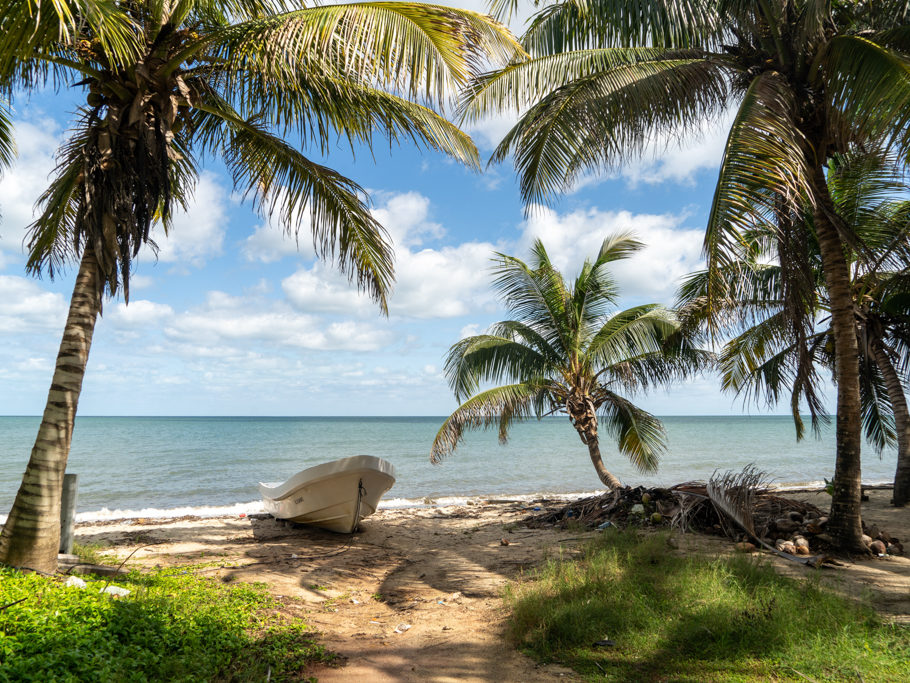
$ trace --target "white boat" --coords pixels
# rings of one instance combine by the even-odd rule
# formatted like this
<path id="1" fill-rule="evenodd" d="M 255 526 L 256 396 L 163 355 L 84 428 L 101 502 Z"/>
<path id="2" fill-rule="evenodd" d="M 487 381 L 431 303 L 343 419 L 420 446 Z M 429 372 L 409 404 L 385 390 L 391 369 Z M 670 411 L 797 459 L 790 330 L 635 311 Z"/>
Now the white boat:
<path id="1" fill-rule="evenodd" d="M 264 509 L 276 518 L 307 524 L 340 533 L 354 533 L 362 519 L 374 513 L 382 495 L 390 489 L 395 481 L 394 467 L 387 461 L 378 457 L 366 455 L 358 455 L 321 464 L 299 472 L 280 485 L 259 483 L 259 489 L 264 501 Z"/>

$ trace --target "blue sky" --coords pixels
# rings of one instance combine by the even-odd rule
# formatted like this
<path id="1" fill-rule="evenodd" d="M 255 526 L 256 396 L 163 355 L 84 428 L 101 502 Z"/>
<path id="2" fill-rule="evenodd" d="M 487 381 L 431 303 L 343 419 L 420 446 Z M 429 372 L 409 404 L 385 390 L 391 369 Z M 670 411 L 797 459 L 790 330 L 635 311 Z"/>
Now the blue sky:
<path id="1" fill-rule="evenodd" d="M 373 152 L 340 148 L 325 161 L 370 190 L 377 216 L 395 240 L 397 282 L 387 319 L 329 266 L 314 260 L 308 234 L 300 234 L 299 247 L 232 193 L 230 179 L 215 160 L 207 160 L 189 212 L 178 217 L 170 237 L 158 236 L 160 253 L 142 252 L 133 280 L 129 307 L 120 300 L 107 301 L 97 327 L 79 410 L 82 415 L 442 415 L 456 407 L 441 371 L 445 352 L 454 341 L 506 316 L 490 291 L 489 265 L 494 249 L 526 257 L 529 244 L 539 236 L 558 265 L 572 273 L 611 231 L 632 230 L 649 247 L 615 269 L 623 291 L 622 306 L 653 301 L 671 304 L 679 277 L 701 266 L 700 245 L 725 136 L 718 126 L 682 147 L 654 142 L 653 153 L 606 176 L 588 178 L 558 203 L 524 213 L 511 165 L 503 164 L 478 175 L 437 154 L 379 143 Z M 63 137 L 76 100 L 65 92 L 17 99 L 14 104 L 19 160 L 0 182 L 0 414 L 38 414 L 43 410 L 72 284 L 72 271 L 54 281 L 25 276 L 22 242 L 33 206 L 54 167 L 53 154 Z M 704 378 L 641 398 L 641 405 L 661 415 L 742 413 L 742 404 L 719 392 L 716 377 Z M 505 116 L 469 129 L 485 158 L 509 125 Z"/>

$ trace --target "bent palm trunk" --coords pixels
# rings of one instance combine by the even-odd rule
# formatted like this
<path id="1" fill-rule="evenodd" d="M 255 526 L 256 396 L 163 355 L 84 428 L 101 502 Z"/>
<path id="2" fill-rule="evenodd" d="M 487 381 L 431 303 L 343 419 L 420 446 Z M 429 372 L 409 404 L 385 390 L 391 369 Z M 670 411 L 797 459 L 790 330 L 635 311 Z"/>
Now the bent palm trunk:
<path id="1" fill-rule="evenodd" d="M 897 461 L 892 501 L 893 505 L 902 507 L 906 504 L 910 495 L 910 413 L 902 384 L 887 351 L 879 341 L 875 340 L 871 345 L 876 364 L 882 373 L 891 403 L 894 416 L 898 450 Z"/>
<path id="2" fill-rule="evenodd" d="M 567 406 L 571 420 L 582 441 L 588 448 L 590 457 L 600 480 L 608 489 L 613 490 L 623 487 L 620 480 L 607 470 L 603 462 L 599 447 L 598 428 L 597 417 L 589 400 L 582 398 L 570 398 Z"/>
<path id="3" fill-rule="evenodd" d="M 822 264 L 831 306 L 831 321 L 835 347 L 835 372 L 837 387 L 836 432 L 836 456 L 830 520 L 827 528 L 836 545 L 847 551 L 866 552 L 862 540 L 861 509 L 861 423 L 859 365 L 859 356 L 849 270 L 838 231 L 832 222 L 835 208 L 828 191 L 823 169 L 817 166 L 814 179 L 816 203 L 814 217 Z"/>
<path id="4" fill-rule="evenodd" d="M 92 248 L 86 246 L 77 276 L 45 410 L 24 476 L 7 521 L 0 536 L 0 563 L 49 573 L 56 570 L 60 535 L 60 505 L 63 477 L 70 448 L 75 417 L 97 316 L 100 311 L 102 287 L 96 259 Z"/>

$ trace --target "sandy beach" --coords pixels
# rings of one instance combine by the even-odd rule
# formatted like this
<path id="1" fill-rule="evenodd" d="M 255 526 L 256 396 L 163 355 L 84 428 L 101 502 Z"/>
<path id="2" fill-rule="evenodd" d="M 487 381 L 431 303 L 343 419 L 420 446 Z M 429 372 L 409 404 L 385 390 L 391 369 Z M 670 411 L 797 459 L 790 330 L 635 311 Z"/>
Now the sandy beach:
<path id="1" fill-rule="evenodd" d="M 319 632 L 324 646 L 340 655 L 339 666 L 310 672 L 321 681 L 531 681 L 574 680 L 573 672 L 557 665 L 538 666 L 504 641 L 507 615 L 501 600 L 505 584 L 546 559 L 560 553 L 572 553 L 598 532 L 523 527 L 520 520 L 557 502 L 472 501 L 462 506 L 383 510 L 364 521 L 361 531 L 349 537 L 285 524 L 265 516 L 112 521 L 78 524 L 77 542 L 104 546 L 104 552 L 127 559 L 126 568 L 193 565 L 193 570 L 225 580 L 261 581 Z M 910 557 L 886 557 L 844 562 L 839 566 L 816 570 L 775 558 L 771 560 L 785 573 L 796 576 L 820 571 L 824 581 L 849 596 L 867 598 L 884 617 L 910 623 Z M 897 509 L 889 506 L 890 490 L 870 490 L 863 519 L 910 544 L 910 508 Z M 697 533 L 679 537 L 668 552 L 734 553 L 731 541 Z M 785 495 L 827 508 L 829 497 L 818 491 L 790 491 Z"/>

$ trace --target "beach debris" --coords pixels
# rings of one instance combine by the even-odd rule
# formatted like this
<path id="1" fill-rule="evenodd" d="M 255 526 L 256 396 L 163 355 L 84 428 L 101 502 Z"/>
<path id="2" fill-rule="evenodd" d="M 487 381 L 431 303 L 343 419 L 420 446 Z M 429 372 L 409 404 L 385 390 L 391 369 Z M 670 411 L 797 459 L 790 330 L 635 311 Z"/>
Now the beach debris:
<path id="1" fill-rule="evenodd" d="M 394 633 L 403 633 L 413 627 L 409 624 L 406 623 L 402 623 L 397 625 L 393 632 Z"/>
<path id="2" fill-rule="evenodd" d="M 686 482 L 667 488 L 624 487 L 604 494 L 567 502 L 552 500 L 542 502 L 540 511 L 525 518 L 523 524 L 530 528 L 579 526 L 600 530 L 612 527 L 641 526 L 668 527 L 684 533 L 689 531 L 726 536 L 734 543 L 751 543 L 800 563 L 815 567 L 827 562 L 813 559 L 813 553 L 826 556 L 833 548 L 832 538 L 824 532 L 829 519 L 826 513 L 811 503 L 768 489 L 762 473 L 750 466 L 740 473 L 715 474 L 710 482 Z M 901 555 L 905 552 L 900 540 L 873 525 L 868 528 L 864 525 L 864 532 L 871 541 L 881 540 L 887 555 Z M 777 541 L 788 544 L 782 552 Z"/>
<path id="3" fill-rule="evenodd" d="M 505 537 L 501 538 L 500 543 L 501 546 L 506 546 L 510 545 L 510 540 L 509 542 Z"/>
<path id="4" fill-rule="evenodd" d="M 113 585 L 108 585 L 100 592 L 104 593 L 109 594 L 115 597 L 124 597 L 130 594 L 131 591 L 128 589 Z"/>
<path id="5" fill-rule="evenodd" d="M 869 543 L 869 548 L 872 553 L 880 557 L 884 557 L 887 551 L 887 546 L 880 540 L 876 540 Z"/>
<path id="6" fill-rule="evenodd" d="M 82 579 L 76 576 L 71 575 L 66 580 L 63 585 L 67 587 L 74 587 L 78 588 L 83 589 L 87 587 L 87 583 Z"/>
<path id="7" fill-rule="evenodd" d="M 735 547 L 737 551 L 742 552 L 752 553 L 757 551 L 757 546 L 750 542 L 746 541 L 736 542 Z"/>
<path id="8" fill-rule="evenodd" d="M 615 641 L 608 639 L 604 639 L 596 641 L 591 645 L 594 647 L 612 647 L 616 645 Z"/>
<path id="9" fill-rule="evenodd" d="M 452 630 L 452 627 L 447 625 L 443 625 L 445 626 L 442 626 L 442 630 L 445 631 Z"/>
<path id="10" fill-rule="evenodd" d="M 350 601 L 353 604 L 361 604 L 360 601 L 355 598 L 351 598 Z"/>

